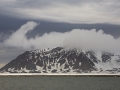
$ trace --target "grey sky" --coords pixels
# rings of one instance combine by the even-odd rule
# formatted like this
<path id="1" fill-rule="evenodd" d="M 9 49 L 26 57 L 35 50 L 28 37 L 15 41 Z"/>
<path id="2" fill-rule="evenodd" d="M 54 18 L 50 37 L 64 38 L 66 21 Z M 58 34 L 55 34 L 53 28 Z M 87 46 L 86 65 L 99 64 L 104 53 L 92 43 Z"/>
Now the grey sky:
<path id="1" fill-rule="evenodd" d="M 12 16 L 22 18 L 26 18 L 30 19 L 30 18 L 38 20 L 39 19 L 52 21 L 57 22 L 77 23 L 86 23 L 90 24 L 94 23 L 102 23 L 119 24 L 120 22 L 120 3 L 119 5 L 120 1 L 118 0 L 73 0 L 75 1 L 71 0 L 36 0 L 37 1 L 29 0 L 23 0 L 25 1 L 17 0 L 0 0 L 0 10 L 1 14 L 11 15 Z"/>
<path id="2" fill-rule="evenodd" d="M 45 33 L 46 31 L 47 33 L 53 31 L 62 32 L 71 31 L 73 29 L 98 29 L 96 30 L 102 29 L 105 33 L 113 35 L 115 37 L 119 37 L 120 35 L 120 25 L 106 24 L 102 23 L 104 24 L 71 24 L 67 23 L 53 22 L 40 20 L 33 20 L 34 21 L 35 21 L 37 22 L 41 24 L 35 28 L 34 32 L 32 32 L 28 34 L 30 36 L 28 37 L 34 36 L 39 33 L 41 35 Z M 28 21 L 33 21 L 31 20 L 33 19 L 22 19 L 11 17 L 0 15 L 0 32 L 2 32 L 6 34 L 11 34 L 12 31 L 16 31 L 19 27 L 20 29 L 20 26 L 24 24 Z"/>
<path id="3" fill-rule="evenodd" d="M 18 55 L 22 53 L 27 50 L 15 48 L 12 48 L 4 47 L 1 43 L 8 38 L 14 32 L 18 30 L 21 26 L 29 21 L 34 21 L 41 24 L 34 29 L 34 30 L 26 34 L 28 38 L 35 37 L 38 33 L 41 37 L 44 33 L 49 33 L 53 31 L 58 32 L 62 32 L 64 33 L 69 31 L 69 32 L 74 29 L 88 29 L 86 30 L 94 29 L 99 30 L 101 29 L 105 32 L 103 33 L 109 34 L 113 36 L 116 38 L 120 37 L 120 3 L 119 5 L 120 1 L 118 0 L 34 0 L 36 1 L 30 0 L 0 0 L 0 64 L 1 66 L 15 58 Z"/>

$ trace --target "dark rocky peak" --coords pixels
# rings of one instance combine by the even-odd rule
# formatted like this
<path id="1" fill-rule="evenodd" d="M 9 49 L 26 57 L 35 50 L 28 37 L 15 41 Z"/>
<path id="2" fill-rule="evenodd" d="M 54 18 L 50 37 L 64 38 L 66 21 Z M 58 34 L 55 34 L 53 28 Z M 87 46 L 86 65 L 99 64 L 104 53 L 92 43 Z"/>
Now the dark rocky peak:
<path id="1" fill-rule="evenodd" d="M 1 67 L 1 71 L 12 72 L 27 72 L 24 70 L 28 70 L 30 72 L 40 72 L 44 71 L 47 72 L 50 68 L 49 72 L 50 71 L 52 72 L 53 70 L 57 72 L 57 71 L 61 70 L 63 71 L 67 69 L 67 71 L 76 70 L 88 71 L 92 71 L 94 69 L 95 71 L 95 64 L 88 58 L 84 52 L 76 50 L 77 49 L 68 49 L 60 47 L 56 47 L 58 48 L 49 49 L 39 50 L 28 51 L 20 55 L 15 59 L 13 60 L 2 68 Z M 44 69 L 42 70 L 38 70 L 38 67 Z"/>
<path id="2" fill-rule="evenodd" d="M 102 60 L 102 62 L 111 62 L 111 57 L 115 55 L 113 53 L 109 53 L 103 52 L 101 56 Z"/>
<path id="3" fill-rule="evenodd" d="M 94 62 L 98 63 L 99 60 L 97 58 L 97 54 L 93 51 L 86 51 L 85 53 L 87 56 L 88 57 Z"/>
<path id="4" fill-rule="evenodd" d="M 18 57 L 7 64 L 2 68 L 1 67 L 0 72 L 20 73 L 75 73 L 90 72 L 99 70 L 104 71 L 104 68 L 109 67 L 118 68 L 120 64 L 120 56 L 118 55 L 113 54 L 109 53 L 104 53 L 106 52 L 99 53 L 92 51 L 83 51 L 79 49 L 75 49 L 59 47 L 55 47 L 57 48 L 39 49 L 30 51 L 26 51 L 26 52 L 18 56 Z M 109 64 L 105 64 L 108 62 L 110 62 Z M 109 69 L 108 71 L 110 71 Z"/>

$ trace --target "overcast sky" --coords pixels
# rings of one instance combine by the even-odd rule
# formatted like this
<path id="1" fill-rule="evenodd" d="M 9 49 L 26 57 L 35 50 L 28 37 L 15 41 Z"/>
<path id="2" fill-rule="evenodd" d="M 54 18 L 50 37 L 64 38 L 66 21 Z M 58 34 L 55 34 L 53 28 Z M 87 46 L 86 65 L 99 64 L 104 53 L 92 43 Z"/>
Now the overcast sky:
<path id="1" fill-rule="evenodd" d="M 108 51 L 119 52 L 120 40 L 120 7 L 120 1 L 118 0 L 33 0 L 0 0 L 0 67 L 7 63 L 18 56 L 20 54 L 27 50 L 38 49 L 50 47 L 62 46 L 77 47 L 82 48 L 88 50 L 95 50 L 100 51 L 104 50 Z M 78 46 L 75 45 L 77 44 Z"/>

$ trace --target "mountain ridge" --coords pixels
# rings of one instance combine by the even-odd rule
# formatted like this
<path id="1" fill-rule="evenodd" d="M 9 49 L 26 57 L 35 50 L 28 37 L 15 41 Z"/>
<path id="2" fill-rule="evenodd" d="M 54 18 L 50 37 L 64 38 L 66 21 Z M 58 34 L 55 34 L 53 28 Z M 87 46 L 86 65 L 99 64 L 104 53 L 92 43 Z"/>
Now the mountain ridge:
<path id="1" fill-rule="evenodd" d="M 120 71 L 120 55 L 114 55 L 116 54 L 102 52 L 100 53 L 92 51 L 86 51 L 74 48 L 75 49 L 71 49 L 62 47 L 54 47 L 56 48 L 40 49 L 39 49 L 31 51 L 27 51 L 20 55 L 15 59 L 10 62 L 0 69 L 0 72 L 3 73 L 80 73 L 78 74 L 83 73 L 119 73 Z"/>

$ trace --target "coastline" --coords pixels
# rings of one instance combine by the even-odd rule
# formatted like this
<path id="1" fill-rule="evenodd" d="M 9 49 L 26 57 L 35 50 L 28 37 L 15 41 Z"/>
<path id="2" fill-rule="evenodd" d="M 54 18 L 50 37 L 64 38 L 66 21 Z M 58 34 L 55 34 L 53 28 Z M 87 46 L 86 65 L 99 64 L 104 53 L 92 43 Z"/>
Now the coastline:
<path id="1" fill-rule="evenodd" d="M 10 74 L 12 73 L 6 74 L 1 74 L 0 72 L 0 76 L 32 76 L 30 77 L 35 76 L 49 76 L 47 77 L 51 76 L 49 77 L 54 76 L 64 76 L 62 77 L 67 76 L 73 76 L 80 77 L 78 76 L 82 77 L 81 76 L 85 77 L 83 76 L 94 77 L 120 77 L 120 74 L 45 74 L 31 73 L 22 73 L 18 74 L 14 73 Z"/>

